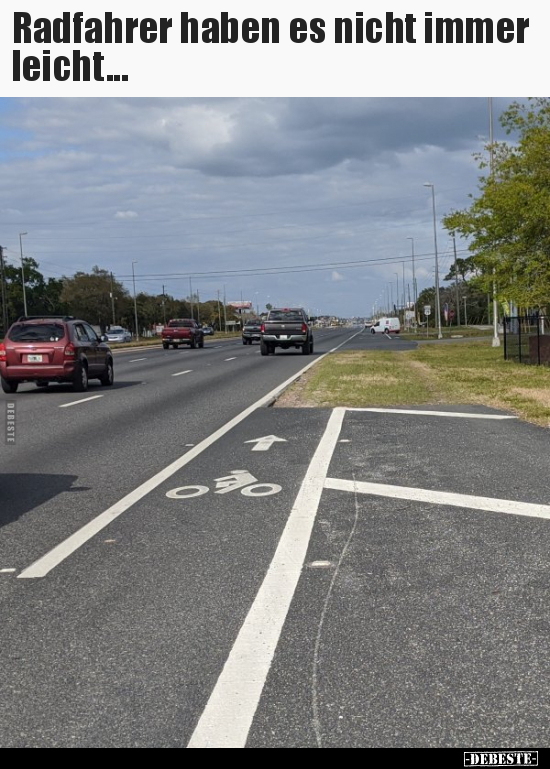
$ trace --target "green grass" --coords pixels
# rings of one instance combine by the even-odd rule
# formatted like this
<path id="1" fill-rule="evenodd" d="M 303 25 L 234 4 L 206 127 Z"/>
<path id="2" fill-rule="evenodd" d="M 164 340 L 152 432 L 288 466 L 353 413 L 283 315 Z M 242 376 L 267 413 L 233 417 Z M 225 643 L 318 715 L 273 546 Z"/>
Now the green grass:
<path id="1" fill-rule="evenodd" d="M 454 344 L 436 345 L 422 345 L 416 350 L 407 352 L 377 351 L 368 352 L 352 351 L 328 356 L 310 371 L 279 400 L 278 405 L 376 407 L 448 404 L 456 405 L 479 404 L 510 411 L 527 420 L 550 428 L 550 367 L 527 366 L 503 360 L 503 348 L 493 348 L 487 339 Z"/>

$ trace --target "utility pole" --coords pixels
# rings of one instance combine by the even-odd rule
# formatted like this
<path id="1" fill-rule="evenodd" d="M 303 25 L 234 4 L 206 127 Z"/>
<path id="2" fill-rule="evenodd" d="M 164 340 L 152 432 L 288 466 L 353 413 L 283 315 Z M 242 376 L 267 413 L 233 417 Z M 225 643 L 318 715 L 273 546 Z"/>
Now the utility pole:
<path id="1" fill-rule="evenodd" d="M 25 316 L 29 315 L 28 314 L 26 295 L 25 277 L 24 270 L 23 254 L 22 243 L 22 236 L 27 235 L 27 231 L 22 233 L 19 233 L 20 247 L 21 268 L 22 286 L 23 293 L 24 311 Z"/>
<path id="2" fill-rule="evenodd" d="M 219 330 L 221 331 L 222 326 L 221 321 L 221 317 L 220 298 L 220 290 L 218 289 L 217 291 L 218 307 Z"/>
<path id="3" fill-rule="evenodd" d="M 162 302 L 163 308 L 163 318 L 164 326 L 166 326 L 166 300 L 165 291 L 165 287 L 163 284 L 162 289 L 162 294 L 163 298 Z"/>
<path id="4" fill-rule="evenodd" d="M 134 303 L 135 325 L 136 341 L 139 341 L 139 324 L 138 320 L 137 299 L 135 279 L 135 272 L 134 265 L 139 262 L 135 261 L 132 261 L 132 271 L 133 283 Z"/>
<path id="5" fill-rule="evenodd" d="M 412 276 L 413 290 L 414 316 L 414 321 L 415 333 L 417 333 L 418 320 L 417 307 L 417 285 L 415 271 L 415 257 L 414 240 L 413 236 L 408 238 L 411 242 L 412 256 Z"/>
<path id="6" fill-rule="evenodd" d="M 3 247 L 0 245 L 0 275 L 1 287 L 2 313 L 3 337 L 8 332 L 8 312 L 6 292 L 5 271 L 3 251 Z"/>
<path id="7" fill-rule="evenodd" d="M 466 326 L 468 325 L 467 320 L 467 300 L 465 296 L 464 299 L 464 325 Z"/>
<path id="8" fill-rule="evenodd" d="M 113 325 L 116 325 L 115 304 L 114 292 L 113 281 L 113 274 L 111 271 L 110 276 L 110 294 L 112 309 L 112 321 Z"/>
<path id="9" fill-rule="evenodd" d="M 459 295 L 458 272 L 457 261 L 456 240 L 453 234 L 454 263 L 455 271 L 455 300 L 457 316 L 457 326 L 461 326 L 460 319 L 460 306 Z"/>
<path id="10" fill-rule="evenodd" d="M 224 284 L 224 299 L 223 303 L 224 313 L 224 329 L 227 334 L 227 315 L 226 294 L 226 287 Z"/>
<path id="11" fill-rule="evenodd" d="M 192 284 L 191 277 L 189 279 L 190 299 L 191 314 L 191 318 L 194 319 L 193 302 Z"/>
<path id="12" fill-rule="evenodd" d="M 197 289 L 197 321 L 199 324 L 200 326 L 200 299 L 199 292 Z"/>

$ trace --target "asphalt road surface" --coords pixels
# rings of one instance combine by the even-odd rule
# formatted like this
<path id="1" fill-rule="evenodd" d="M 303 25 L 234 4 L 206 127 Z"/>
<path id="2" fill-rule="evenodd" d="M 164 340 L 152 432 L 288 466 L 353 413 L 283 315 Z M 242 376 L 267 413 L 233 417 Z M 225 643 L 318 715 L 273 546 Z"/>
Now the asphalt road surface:
<path id="1" fill-rule="evenodd" d="M 0 600 L 3 644 L 0 653 L 0 746 L 5 747 L 491 747 L 544 747 L 549 743 L 547 646 L 550 533 L 547 432 L 483 408 L 387 410 L 269 409 L 276 390 L 313 360 L 293 351 L 263 358 L 257 347 L 212 339 L 204 350 L 126 352 L 116 356 L 117 386 L 76 394 L 64 387 L 28 388 L 4 401 L 16 404 L 16 445 L 1 447 Z M 411 342 L 335 328 L 316 333 L 316 359 L 331 349 L 411 348 Z"/>

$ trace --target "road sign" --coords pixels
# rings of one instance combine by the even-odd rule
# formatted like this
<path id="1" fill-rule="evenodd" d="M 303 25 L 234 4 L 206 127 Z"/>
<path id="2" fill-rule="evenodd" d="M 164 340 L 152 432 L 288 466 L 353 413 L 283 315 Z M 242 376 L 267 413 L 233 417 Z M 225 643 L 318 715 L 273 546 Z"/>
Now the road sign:
<path id="1" fill-rule="evenodd" d="M 431 306 L 427 305 L 425 306 L 424 307 L 424 315 L 427 316 L 431 315 Z"/>
<path id="2" fill-rule="evenodd" d="M 253 443 L 257 444 L 252 448 L 252 451 L 266 451 L 276 442 L 287 442 L 286 439 L 282 439 L 274 435 L 269 435 L 271 436 L 266 436 L 256 439 L 245 441 L 245 443 Z"/>

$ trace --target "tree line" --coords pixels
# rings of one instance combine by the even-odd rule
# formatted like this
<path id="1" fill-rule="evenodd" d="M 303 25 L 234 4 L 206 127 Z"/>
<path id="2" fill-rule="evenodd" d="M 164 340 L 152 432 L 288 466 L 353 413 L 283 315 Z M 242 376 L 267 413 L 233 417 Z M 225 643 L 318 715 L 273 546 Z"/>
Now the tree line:
<path id="1" fill-rule="evenodd" d="M 4 290 L 0 296 L 5 305 L 1 316 L 2 336 L 12 322 L 24 314 L 26 301 L 28 315 L 74 315 L 82 318 L 104 330 L 111 325 L 120 325 L 135 331 L 134 299 L 124 285 L 107 270 L 94 266 L 90 272 L 77 272 L 72 277 L 54 278 L 45 278 L 40 271 L 38 261 L 24 256 L 25 298 L 23 292 L 21 267 L 4 262 L 2 280 Z M 224 306 L 217 298 L 201 302 L 197 294 L 179 300 L 165 293 L 153 295 L 140 291 L 136 296 L 137 313 L 140 333 L 172 318 L 193 318 L 204 325 L 210 325 L 217 329 L 224 328 L 225 321 L 236 321 L 240 317 L 232 306 Z"/>

